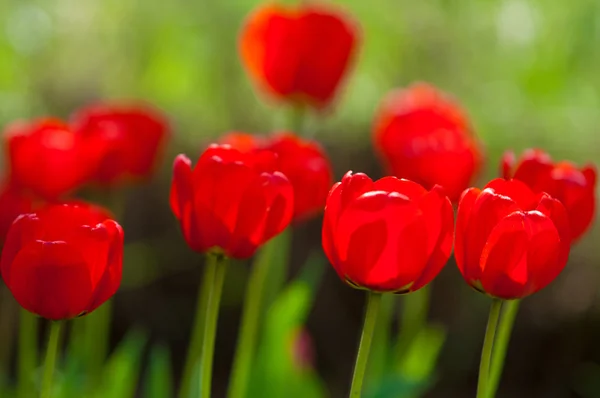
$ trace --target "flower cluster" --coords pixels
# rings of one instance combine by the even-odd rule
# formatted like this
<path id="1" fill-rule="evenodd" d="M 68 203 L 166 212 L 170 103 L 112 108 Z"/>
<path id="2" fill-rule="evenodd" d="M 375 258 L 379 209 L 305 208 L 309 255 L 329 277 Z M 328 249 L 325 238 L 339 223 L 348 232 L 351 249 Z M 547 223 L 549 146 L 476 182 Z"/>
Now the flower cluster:
<path id="1" fill-rule="evenodd" d="M 4 178 L 0 195 L 0 240 L 3 244 L 1 267 L 3 279 L 19 303 L 26 309 L 45 318 L 54 320 L 67 319 L 91 312 L 114 294 L 120 284 L 123 246 L 123 231 L 106 210 L 71 198 L 85 186 L 99 186 L 113 190 L 129 181 L 147 178 L 155 167 L 168 133 L 166 120 L 159 112 L 145 105 L 118 105 L 100 104 L 81 109 L 67 122 L 52 118 L 13 122 L 5 128 L 4 135 L 7 163 L 7 174 Z"/>

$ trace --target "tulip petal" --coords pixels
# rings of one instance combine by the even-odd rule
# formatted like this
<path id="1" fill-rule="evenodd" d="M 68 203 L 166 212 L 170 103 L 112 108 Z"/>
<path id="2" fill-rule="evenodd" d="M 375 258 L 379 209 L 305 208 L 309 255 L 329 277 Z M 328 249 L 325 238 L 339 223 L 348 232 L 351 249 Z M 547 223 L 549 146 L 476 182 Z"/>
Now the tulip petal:
<path id="1" fill-rule="evenodd" d="M 512 212 L 520 210 L 518 205 L 510 196 L 499 194 L 492 188 L 488 184 L 475 201 L 472 208 L 470 220 L 463 235 L 463 243 L 464 253 L 459 253 L 459 258 L 464 258 L 464 262 L 462 266 L 463 275 L 466 281 L 475 281 L 481 279 L 481 265 L 480 261 L 482 252 L 491 232 L 502 219 Z M 463 218 L 459 214 L 459 219 Z M 457 242 L 457 248 L 460 242 Z"/>
<path id="2" fill-rule="evenodd" d="M 562 268 L 558 262 L 560 247 L 560 237 L 551 219 L 537 210 L 524 213 L 520 212 L 513 213 L 501 220 L 492 232 L 481 256 L 481 262 L 483 270 L 481 281 L 484 291 L 493 296 L 505 299 L 522 298 L 543 288 L 561 272 Z"/>
<path id="3" fill-rule="evenodd" d="M 378 180 L 373 183 L 373 189 L 388 192 L 397 192 L 412 200 L 418 200 L 428 193 L 422 186 L 412 181 L 391 176 L 387 176 Z"/>
<path id="4" fill-rule="evenodd" d="M 21 249 L 15 258 L 11 269 L 10 278 L 7 283 L 16 300 L 27 310 L 50 320 L 70 319 L 79 315 L 84 311 L 92 296 L 92 286 L 87 266 L 78 249 L 64 242 L 51 242 L 33 241 Z"/>
<path id="5" fill-rule="evenodd" d="M 476 188 L 469 188 L 463 192 L 462 196 L 459 203 L 457 214 L 456 230 L 455 235 L 454 254 L 457 265 L 462 274 L 468 282 L 473 272 L 470 271 L 471 268 L 478 268 L 478 263 L 467 263 L 467 249 L 468 241 L 467 234 L 470 222 L 473 212 L 474 205 L 481 191 Z M 479 274 L 476 270 L 474 274 Z"/>
<path id="6" fill-rule="evenodd" d="M 104 303 L 116 293 L 121 283 L 122 275 L 123 251 L 123 245 L 124 235 L 121 226 L 113 220 L 106 220 L 103 225 L 107 232 L 109 249 L 102 275 L 97 284 L 91 300 L 87 307 L 87 313 L 91 312 Z"/>
<path id="7" fill-rule="evenodd" d="M 362 195 L 350 204 L 342 214 L 335 232 L 336 245 L 339 258 L 343 266 L 342 272 L 346 278 L 357 285 L 378 291 L 401 291 L 408 290 L 417 277 L 422 273 L 427 261 L 427 231 L 423 217 L 417 205 L 398 193 L 388 193 L 381 191 L 374 191 Z M 386 242 L 383 246 L 379 241 Z"/>
<path id="8" fill-rule="evenodd" d="M 452 250 L 454 226 L 454 213 L 452 205 L 440 186 L 435 186 L 432 190 L 423 197 L 419 202 L 420 207 L 424 218 L 427 229 L 427 240 L 428 244 L 427 251 L 429 259 L 423 272 L 411 288 L 411 291 L 415 291 L 431 282 L 439 273 L 447 262 L 451 254 Z"/>

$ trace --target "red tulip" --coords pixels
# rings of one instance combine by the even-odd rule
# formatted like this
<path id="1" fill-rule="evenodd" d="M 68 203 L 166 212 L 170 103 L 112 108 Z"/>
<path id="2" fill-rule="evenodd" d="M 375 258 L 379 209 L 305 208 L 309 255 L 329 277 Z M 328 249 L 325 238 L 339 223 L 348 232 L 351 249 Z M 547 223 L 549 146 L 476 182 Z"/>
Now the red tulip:
<path id="1" fill-rule="evenodd" d="M 133 105 L 129 106 L 101 104 L 84 108 L 75 114 L 72 122 L 74 130 L 80 135 L 92 140 L 102 152 L 102 158 L 94 175 L 94 179 L 101 184 L 110 186 L 132 179 L 146 178 L 152 173 L 166 141 L 168 132 L 167 121 L 159 112 L 145 105 Z"/>
<path id="2" fill-rule="evenodd" d="M 285 229 L 290 222 L 293 212 L 293 189 L 287 178 L 275 169 L 276 163 L 276 155 L 268 151 L 243 153 L 227 145 L 211 145 L 200 157 L 196 166 L 192 169 L 191 161 L 184 155 L 180 155 L 175 159 L 173 180 L 171 190 L 171 207 L 178 220 L 187 243 L 194 251 L 203 252 L 214 250 L 220 250 L 230 257 L 241 259 L 251 257 L 258 247 Z"/>
<path id="3" fill-rule="evenodd" d="M 5 183 L 0 190 L 0 246 L 5 240 L 8 232 L 13 222 L 19 215 L 31 212 L 33 204 L 32 199 L 10 184 Z"/>
<path id="4" fill-rule="evenodd" d="M 302 221 L 322 211 L 333 180 L 333 172 L 329 160 L 320 145 L 315 141 L 302 139 L 290 133 L 279 133 L 269 137 L 264 137 L 241 133 L 232 133 L 223 138 L 222 143 L 231 145 L 240 151 L 263 150 L 270 150 L 278 155 L 276 169 L 286 175 L 294 189 L 294 213 L 293 220 Z"/>
<path id="5" fill-rule="evenodd" d="M 456 229 L 455 256 L 457 264 L 465 280 L 476 289 L 492 296 L 504 299 L 519 299 L 536 292 L 545 287 L 560 274 L 567 261 L 571 243 L 567 213 L 563 205 L 557 200 L 545 193 L 534 194 L 522 181 L 497 179 L 487 184 L 482 191 L 476 188 L 470 188 L 464 192 L 459 204 Z"/>
<path id="6" fill-rule="evenodd" d="M 119 224 L 110 219 L 105 210 L 83 203 L 71 203 L 59 205 L 50 205 L 38 211 L 20 216 L 13 224 L 9 232 L 2 254 L 0 266 L 3 279 L 15 298 L 23 308 L 44 318 L 52 320 L 69 319 L 91 312 L 111 297 L 117 290 L 121 282 L 123 247 L 123 232 Z"/>
<path id="7" fill-rule="evenodd" d="M 348 172 L 341 181 L 333 186 L 327 199 L 322 234 L 323 248 L 329 260 L 342 280 L 355 287 L 380 292 L 406 293 L 418 290 L 433 280 L 447 261 L 451 253 L 453 233 L 453 206 L 438 185 L 429 192 L 415 182 L 391 177 L 386 177 L 374 182 L 366 174 Z"/>
<path id="8" fill-rule="evenodd" d="M 572 162 L 565 161 L 554 163 L 548 154 L 540 150 L 532 149 L 524 152 L 517 164 L 514 154 L 510 152 L 505 153 L 502 160 L 502 173 L 504 177 L 518 179 L 526 184 L 535 192 L 545 192 L 562 202 L 566 209 L 569 216 L 572 240 L 575 241 L 582 237 L 591 225 L 594 218 L 596 202 L 595 194 L 596 184 L 596 167 L 590 164 L 578 169 Z"/>
<path id="9" fill-rule="evenodd" d="M 11 125 L 6 129 L 4 137 L 7 142 L 11 179 L 11 183 L 21 189 L 27 190 L 38 196 L 47 200 L 54 200 L 64 196 L 79 188 L 88 181 L 97 164 L 98 159 L 92 146 L 87 143 L 83 138 L 75 134 L 64 124 L 58 120 L 44 119 L 29 123 L 23 122 L 18 122 Z"/>
<path id="10" fill-rule="evenodd" d="M 350 20 L 346 14 L 334 8 L 321 4 L 305 3 L 295 7 L 273 4 L 262 6 L 250 15 L 242 30 L 239 44 L 242 61 L 251 76 L 259 85 L 278 97 L 289 101 L 305 103 L 317 107 L 322 107 L 330 103 L 345 73 L 349 69 L 358 41 L 358 29 L 354 22 Z"/>
<path id="11" fill-rule="evenodd" d="M 396 90 L 387 95 L 381 105 L 374 124 L 374 145 L 382 157 L 389 172 L 395 176 L 415 181 L 429 188 L 437 184 L 442 185 L 452 201 L 457 201 L 462 191 L 467 188 L 481 167 L 482 156 L 478 143 L 472 134 L 470 124 L 465 114 L 455 101 L 432 86 L 420 82 L 406 89 Z"/>

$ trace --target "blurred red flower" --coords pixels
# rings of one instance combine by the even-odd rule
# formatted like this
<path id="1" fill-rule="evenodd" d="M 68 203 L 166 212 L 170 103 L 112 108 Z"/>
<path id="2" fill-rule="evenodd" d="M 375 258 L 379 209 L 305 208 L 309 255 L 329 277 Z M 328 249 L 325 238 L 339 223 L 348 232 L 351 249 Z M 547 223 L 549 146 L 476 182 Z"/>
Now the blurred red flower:
<path id="1" fill-rule="evenodd" d="M 251 257 L 258 247 L 284 230 L 292 218 L 294 205 L 293 188 L 288 179 L 281 173 L 276 171 L 276 155 L 269 151 L 253 151 L 244 153 L 227 145 L 211 145 L 200 157 L 194 169 L 186 155 L 180 155 L 175 158 L 173 180 L 171 190 L 171 207 L 179 222 L 186 241 L 193 250 L 200 252 L 212 250 L 221 250 L 229 257 L 241 259 Z"/>
<path id="2" fill-rule="evenodd" d="M 0 246 L 2 245 L 13 222 L 19 215 L 31 212 L 33 207 L 33 200 L 11 184 L 6 182 L 1 185 L 0 192 Z"/>
<path id="3" fill-rule="evenodd" d="M 69 319 L 92 311 L 111 297 L 117 290 L 121 282 L 123 247 L 123 230 L 103 209 L 80 202 L 76 203 L 49 205 L 33 213 L 21 215 L 13 224 L 8 234 L 2 254 L 0 266 L 3 279 L 15 298 L 23 308 L 44 318 L 52 320 Z"/>
<path id="4" fill-rule="evenodd" d="M 342 280 L 355 287 L 380 292 L 406 293 L 418 290 L 433 280 L 447 262 L 452 248 L 454 220 L 452 205 L 439 185 L 428 191 L 415 182 L 391 177 L 386 177 L 374 182 L 366 174 L 348 172 L 340 182 L 335 184 L 331 190 L 326 204 L 322 235 L 323 248 L 329 260 Z"/>
<path id="5" fill-rule="evenodd" d="M 562 202 L 566 209 L 569 216 L 572 240 L 575 241 L 582 237 L 591 225 L 594 218 L 596 203 L 596 169 L 594 165 L 587 165 L 581 168 L 568 161 L 554 162 L 548 154 L 538 149 L 531 149 L 524 152 L 518 163 L 513 152 L 504 153 L 501 166 L 502 175 L 507 179 L 512 178 L 520 180 L 526 184 L 535 192 L 545 192 Z"/>
<path id="6" fill-rule="evenodd" d="M 232 133 L 225 136 L 220 142 L 224 144 L 228 144 L 241 151 L 268 150 L 278 154 L 276 169 L 286 175 L 294 189 L 294 221 L 302 221 L 323 211 L 328 192 L 333 182 L 333 172 L 329 159 L 317 141 L 302 139 L 289 132 L 281 132 L 268 137 L 252 135 L 244 133 Z"/>
<path id="7" fill-rule="evenodd" d="M 479 145 L 472 133 L 470 124 L 464 112 L 455 101 L 432 86 L 424 83 L 417 83 L 405 89 L 394 90 L 384 98 L 374 122 L 373 135 L 375 148 L 381 156 L 388 172 L 398 177 L 412 180 L 428 188 L 437 184 L 442 186 L 452 201 L 457 201 L 462 191 L 468 187 L 481 167 L 482 157 Z"/>
<path id="8" fill-rule="evenodd" d="M 536 194 L 521 181 L 497 179 L 488 183 L 483 190 L 471 188 L 464 192 L 459 204 L 456 229 L 455 256 L 457 264 L 465 280 L 476 289 L 492 296 L 504 299 L 519 299 L 536 292 L 545 287 L 560 274 L 567 262 L 571 242 L 567 212 L 560 202 L 545 193 Z"/>
<path id="9" fill-rule="evenodd" d="M 10 172 L 10 183 L 22 190 L 29 191 L 35 195 L 50 201 L 63 197 L 87 183 L 98 162 L 98 156 L 92 145 L 88 145 L 84 138 L 77 135 L 66 125 L 59 120 L 51 119 L 42 119 L 31 122 L 17 122 L 8 126 L 3 134 L 7 147 Z"/>
<path id="10" fill-rule="evenodd" d="M 98 104 L 81 109 L 72 117 L 72 125 L 75 132 L 94 143 L 97 150 L 101 152 L 101 159 L 93 176 L 94 181 L 104 185 L 112 186 L 132 179 L 148 178 L 153 171 L 168 137 L 168 127 L 166 119 L 156 110 L 146 105 L 124 105 Z"/>
<path id="11" fill-rule="evenodd" d="M 259 85 L 278 97 L 293 102 L 305 103 L 320 108 L 330 103 L 345 73 L 349 68 L 358 43 L 358 28 L 343 11 L 322 4 L 304 3 L 296 7 L 273 4 L 263 5 L 251 14 L 242 29 L 239 44 L 241 58 L 249 74 Z"/>

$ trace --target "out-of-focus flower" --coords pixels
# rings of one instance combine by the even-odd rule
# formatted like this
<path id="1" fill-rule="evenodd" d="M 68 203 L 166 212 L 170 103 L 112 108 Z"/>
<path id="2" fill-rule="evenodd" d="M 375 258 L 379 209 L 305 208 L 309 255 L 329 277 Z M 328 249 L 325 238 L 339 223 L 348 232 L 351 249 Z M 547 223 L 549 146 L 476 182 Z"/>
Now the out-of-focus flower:
<path id="1" fill-rule="evenodd" d="M 487 184 L 484 189 L 470 188 L 464 192 L 459 204 L 456 227 L 455 256 L 457 264 L 465 280 L 476 289 L 491 296 L 506 299 L 519 299 L 536 292 L 545 287 L 560 274 L 567 262 L 571 243 L 567 212 L 561 202 L 545 193 L 536 194 L 521 181 L 497 179 Z"/>
<path id="2" fill-rule="evenodd" d="M 101 155 L 101 159 L 93 176 L 94 181 L 104 185 L 110 186 L 133 179 L 142 179 L 150 176 L 161 154 L 168 136 L 168 125 L 165 117 L 156 110 L 146 105 L 122 105 L 100 104 L 83 108 L 72 117 L 72 125 L 75 132 L 93 143 Z"/>
<path id="3" fill-rule="evenodd" d="M 353 58 L 358 43 L 358 28 L 344 12 L 323 4 L 305 3 L 295 7 L 278 4 L 269 4 L 261 6 L 250 15 L 241 32 L 239 44 L 241 58 L 248 72 L 258 85 L 280 98 L 295 103 L 304 103 L 320 108 L 330 103 Z"/>
<path id="4" fill-rule="evenodd" d="M 331 190 L 326 204 L 322 235 L 323 248 L 329 260 L 342 280 L 355 287 L 378 292 L 408 293 L 419 289 L 434 279 L 446 263 L 451 253 L 453 234 L 453 207 L 439 185 L 428 191 L 415 182 L 391 177 L 386 177 L 374 182 L 366 174 L 348 172 L 340 182 L 335 184 Z"/>
<path id="5" fill-rule="evenodd" d="M 244 153 L 227 145 L 211 145 L 200 157 L 194 169 L 186 155 L 180 155 L 175 158 L 173 180 L 171 190 L 171 207 L 178 220 L 187 243 L 194 251 L 203 252 L 218 250 L 232 258 L 244 259 L 252 256 L 258 247 L 284 230 L 292 219 L 294 204 L 293 188 L 286 176 L 276 170 L 276 155 L 269 151 L 253 151 Z"/>
<path id="6" fill-rule="evenodd" d="M 99 158 L 94 146 L 89 144 L 83 137 L 76 135 L 66 124 L 54 119 L 43 119 L 30 122 L 17 122 L 10 125 L 5 129 L 4 136 L 8 151 L 8 159 L 10 170 L 10 183 L 23 190 L 28 191 L 46 200 L 55 200 L 66 195 L 79 188 L 88 181 L 96 167 Z"/>
<path id="7" fill-rule="evenodd" d="M 3 279 L 17 301 L 23 308 L 44 318 L 52 320 L 68 319 L 91 312 L 111 297 L 117 290 L 121 282 L 123 247 L 123 230 L 103 209 L 80 202 L 74 203 L 49 205 L 35 212 L 19 216 L 11 226 L 2 253 L 0 266 Z"/>
<path id="8" fill-rule="evenodd" d="M 373 129 L 374 144 L 389 172 L 397 177 L 412 180 L 428 188 L 437 184 L 442 186 L 452 201 L 457 201 L 462 191 L 468 187 L 481 167 L 482 156 L 479 144 L 473 135 L 467 116 L 455 101 L 432 86 L 424 83 L 417 83 L 405 89 L 394 90 L 385 97 L 376 116 Z"/>
<path id="9" fill-rule="evenodd" d="M 19 215 L 31 212 L 33 205 L 32 199 L 10 184 L 5 182 L 0 186 L 0 246 L 2 245 L 13 222 Z"/>
<path id="10" fill-rule="evenodd" d="M 230 145 L 239 150 L 244 152 L 260 150 L 268 150 L 277 154 L 277 162 L 276 169 L 286 175 L 294 189 L 294 221 L 302 221 L 322 211 L 330 188 L 333 182 L 333 173 L 330 161 L 317 141 L 302 139 L 289 132 L 282 132 L 267 137 L 251 135 L 244 133 L 233 133 L 224 137 L 221 143 Z"/>
<path id="11" fill-rule="evenodd" d="M 597 174 L 595 166 L 590 164 L 580 168 L 568 161 L 554 162 L 548 154 L 538 149 L 531 149 L 524 152 L 518 163 L 513 152 L 506 152 L 502 158 L 501 171 L 505 179 L 513 178 L 520 180 L 529 186 L 536 193 L 545 192 L 562 202 L 569 216 L 572 240 L 575 241 L 582 237 L 591 225 L 595 215 L 596 199 L 595 193 Z"/>

